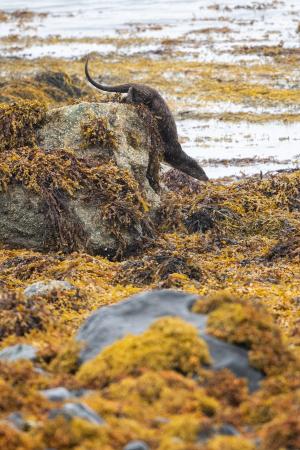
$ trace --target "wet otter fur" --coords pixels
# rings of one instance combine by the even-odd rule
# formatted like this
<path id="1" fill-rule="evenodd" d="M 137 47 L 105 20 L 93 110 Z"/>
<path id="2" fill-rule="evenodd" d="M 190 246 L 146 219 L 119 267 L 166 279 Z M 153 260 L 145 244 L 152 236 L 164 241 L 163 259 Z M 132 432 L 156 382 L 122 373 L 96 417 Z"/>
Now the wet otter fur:
<path id="1" fill-rule="evenodd" d="M 168 106 L 163 98 L 155 89 L 145 85 L 132 83 L 110 86 L 103 85 L 93 80 L 89 73 L 88 68 L 89 56 L 85 64 L 85 71 L 86 77 L 91 84 L 98 89 L 109 92 L 122 93 L 127 93 L 125 101 L 132 104 L 142 104 L 146 106 L 156 118 L 159 132 L 164 146 L 164 160 L 173 167 L 201 181 L 208 181 L 208 177 L 197 161 L 187 155 L 183 150 L 178 140 L 178 136 L 176 124 L 173 116 Z"/>

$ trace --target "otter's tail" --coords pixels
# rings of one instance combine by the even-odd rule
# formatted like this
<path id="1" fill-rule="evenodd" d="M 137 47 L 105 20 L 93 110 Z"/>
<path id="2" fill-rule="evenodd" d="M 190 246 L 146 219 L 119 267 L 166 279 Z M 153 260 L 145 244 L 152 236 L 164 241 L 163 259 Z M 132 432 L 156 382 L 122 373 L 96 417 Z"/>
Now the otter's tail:
<path id="1" fill-rule="evenodd" d="M 101 90 L 110 92 L 127 93 L 130 88 L 133 85 L 129 84 L 126 84 L 114 86 L 106 86 L 99 83 L 92 79 L 92 78 L 89 73 L 88 69 L 89 55 L 86 60 L 85 67 L 85 73 L 86 77 L 91 84 L 98 89 Z"/>

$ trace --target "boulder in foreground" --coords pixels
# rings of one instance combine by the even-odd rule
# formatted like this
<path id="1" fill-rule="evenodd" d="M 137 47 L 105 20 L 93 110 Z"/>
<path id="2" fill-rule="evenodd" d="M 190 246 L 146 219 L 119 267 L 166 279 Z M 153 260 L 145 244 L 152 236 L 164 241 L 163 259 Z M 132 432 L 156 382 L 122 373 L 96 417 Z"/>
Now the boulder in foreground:
<path id="1" fill-rule="evenodd" d="M 84 381 L 88 380 L 94 383 L 105 381 L 102 377 L 103 373 L 109 374 L 113 377 L 114 355 L 119 362 L 115 368 L 115 372 L 129 370 L 130 364 L 126 359 L 125 355 L 135 355 L 132 365 L 136 366 L 139 357 L 142 368 L 162 365 L 163 370 L 172 367 L 173 362 L 178 366 L 179 359 L 183 365 L 179 371 L 192 372 L 195 368 L 189 365 L 185 359 L 206 365 L 211 360 L 211 370 L 230 369 L 236 376 L 247 378 L 250 390 L 256 390 L 263 375 L 249 365 L 248 352 L 244 349 L 215 338 L 205 332 L 207 315 L 193 313 L 191 309 L 193 304 L 198 299 L 196 295 L 170 290 L 156 290 L 138 294 L 116 304 L 98 309 L 84 322 L 77 335 L 77 339 L 85 344 L 81 354 L 81 359 L 84 363 L 78 374 L 79 378 Z M 177 322 L 168 324 L 168 316 L 174 316 L 184 320 Z M 139 335 L 144 333 L 140 339 L 140 349 L 147 348 L 147 353 L 139 352 L 139 340 L 130 335 Z M 189 355 L 185 345 L 193 351 L 199 347 L 198 353 Z M 156 319 L 163 320 L 163 316 L 167 316 L 162 328 L 158 322 L 154 323 Z M 199 334 L 200 339 L 190 330 L 194 330 L 189 324 L 193 325 Z M 106 358 L 109 358 L 110 372 L 106 369 Z M 116 345 L 116 341 L 121 341 L 120 348 Z M 166 360 L 160 353 L 166 353 Z M 119 356 L 124 350 L 124 357 Z M 153 362 L 150 356 L 153 352 Z M 124 341 L 120 340 L 129 335 Z M 172 339 L 168 345 L 168 338 Z M 156 334 L 150 333 L 156 330 Z"/>

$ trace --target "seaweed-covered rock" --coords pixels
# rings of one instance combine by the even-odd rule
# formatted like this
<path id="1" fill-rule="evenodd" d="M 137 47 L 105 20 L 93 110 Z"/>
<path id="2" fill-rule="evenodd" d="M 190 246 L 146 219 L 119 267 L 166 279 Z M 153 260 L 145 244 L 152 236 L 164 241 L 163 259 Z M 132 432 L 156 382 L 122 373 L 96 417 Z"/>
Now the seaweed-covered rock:
<path id="1" fill-rule="evenodd" d="M 53 151 L 58 148 L 73 148 L 77 157 L 84 157 L 100 162 L 113 160 L 120 169 L 126 169 L 137 181 L 147 200 L 156 203 L 158 199 L 153 190 L 158 173 L 153 173 L 153 165 L 158 157 L 159 148 L 153 148 L 153 144 L 151 132 L 155 133 L 156 129 L 151 129 L 151 115 L 148 115 L 146 110 L 137 113 L 136 108 L 129 105 L 117 103 L 84 103 L 59 108 L 49 111 L 46 117 L 47 123 L 39 130 L 39 137 L 40 145 L 48 151 Z"/>
<path id="2" fill-rule="evenodd" d="M 188 232 L 192 233 L 199 232 L 205 232 L 210 229 L 214 228 L 215 224 L 222 221 L 225 217 L 229 217 L 233 219 L 238 220 L 237 215 L 233 213 L 230 209 L 226 208 L 221 208 L 210 206 L 203 206 L 191 214 L 186 218 L 185 222 Z"/>
<path id="3" fill-rule="evenodd" d="M 91 387 L 105 386 L 106 384 L 118 379 L 126 374 L 129 375 L 139 372 L 140 368 L 154 370 L 177 370 L 183 374 L 196 376 L 200 371 L 202 365 L 208 365 L 211 361 L 206 343 L 199 337 L 196 329 L 192 326 L 177 318 L 169 317 L 159 319 L 155 322 L 140 336 L 127 336 L 109 347 L 102 352 L 95 358 L 82 365 L 77 375 L 79 380 Z"/>
<path id="4" fill-rule="evenodd" d="M 89 392 L 91 392 L 84 389 L 73 390 L 71 391 L 62 386 L 60 387 L 52 388 L 41 390 L 40 392 L 47 400 L 55 402 L 60 402 L 68 400 L 74 398 L 80 398 Z"/>
<path id="5" fill-rule="evenodd" d="M 12 412 L 7 418 L 8 422 L 12 424 L 17 430 L 25 431 L 29 429 L 30 428 L 30 424 L 25 420 L 21 412 Z"/>
<path id="6" fill-rule="evenodd" d="M 129 283 L 135 284 L 139 286 L 160 282 L 166 282 L 171 274 L 179 274 L 190 278 L 197 281 L 201 280 L 202 275 L 200 267 L 198 266 L 183 255 L 177 253 L 178 252 L 160 248 L 156 254 L 143 256 L 141 259 L 130 260 L 123 263 L 116 277 L 116 281 L 124 284 Z"/>
<path id="7" fill-rule="evenodd" d="M 192 304 L 197 300 L 197 296 L 176 291 L 168 290 L 156 290 L 136 295 L 116 304 L 107 307 L 103 307 L 93 313 L 82 326 L 77 335 L 78 341 L 84 341 L 85 345 L 81 353 L 81 361 L 85 362 L 78 372 L 79 379 L 85 383 L 95 384 L 105 382 L 100 378 L 99 374 L 111 377 L 117 376 L 121 373 L 134 371 L 140 362 L 142 367 L 156 368 L 154 367 L 174 368 L 181 361 L 183 365 L 179 370 L 184 371 L 184 366 L 188 373 L 193 371 L 186 363 L 185 358 L 195 361 L 195 355 L 182 355 L 180 351 L 180 331 L 182 331 L 182 336 L 186 341 L 187 335 L 183 330 L 186 325 L 188 337 L 192 332 L 185 322 L 193 325 L 198 331 L 201 337 L 199 345 L 205 341 L 208 347 L 212 360 L 211 369 L 218 370 L 228 368 L 238 376 L 247 378 L 250 390 L 257 388 L 262 376 L 260 372 L 249 366 L 247 351 L 243 348 L 226 343 L 205 333 L 206 315 L 192 313 L 191 308 Z M 170 348 L 166 343 L 162 324 L 158 321 L 153 324 L 154 321 L 165 316 L 174 316 L 184 319 L 177 324 L 170 324 Z M 148 358 L 148 353 L 142 351 L 144 345 L 153 352 L 155 344 L 162 342 L 158 352 L 154 354 L 155 358 L 160 358 L 159 363 Z M 192 337 L 188 339 L 189 345 L 193 346 L 197 339 L 192 333 Z M 169 352 L 173 343 L 174 351 L 178 350 L 173 359 Z M 126 359 L 126 355 L 131 355 L 133 352 L 136 358 Z M 126 335 L 138 335 L 144 332 L 140 337 L 132 336 L 122 339 Z M 199 355 L 197 361 L 200 365 Z M 109 363 L 110 369 L 106 370 Z"/>
<path id="8" fill-rule="evenodd" d="M 104 423 L 103 419 L 96 414 L 92 409 L 83 404 L 79 403 L 73 403 L 65 403 L 62 408 L 58 409 L 54 409 L 50 411 L 49 416 L 50 419 L 54 419 L 58 416 L 63 416 L 65 419 L 70 420 L 76 417 L 85 420 L 94 424 L 99 425 Z"/>
<path id="9" fill-rule="evenodd" d="M 12 425 L 3 421 L 0 424 L 0 448 L 8 450 L 22 449 L 23 450 L 33 450 L 40 447 L 40 443 L 36 438 L 32 439 L 32 436 L 27 436 L 27 433 L 22 433 L 18 430 Z"/>
<path id="10" fill-rule="evenodd" d="M 216 427 L 205 428 L 199 432 L 198 437 L 198 442 L 204 443 L 208 441 L 210 439 L 216 436 L 235 436 L 239 435 L 239 432 L 231 425 L 226 423 Z"/>
<path id="11" fill-rule="evenodd" d="M 48 282 L 37 282 L 30 285 L 26 287 L 24 291 L 24 295 L 28 298 L 37 296 L 41 296 L 46 295 L 52 292 L 53 291 L 63 291 L 76 290 L 75 286 L 71 284 L 68 282 L 61 280 L 51 280 Z"/>
<path id="12" fill-rule="evenodd" d="M 30 104 L 17 105 L 20 132 L 15 135 L 13 145 L 8 139 L 0 158 L 0 242 L 15 247 L 31 248 L 44 251 L 60 249 L 66 251 L 80 250 L 112 257 L 133 250 L 153 236 L 152 213 L 159 202 L 158 190 L 159 144 L 154 138 L 156 130 L 145 110 L 118 103 L 82 103 L 49 111 L 46 116 L 46 123 L 42 126 L 39 110 L 32 112 L 30 138 L 19 136 L 22 130 L 22 108 L 26 108 L 25 121 Z M 12 104 L 10 114 L 14 117 Z"/>
<path id="13" fill-rule="evenodd" d="M 62 72 L 46 71 L 48 72 L 42 72 L 37 74 L 35 80 L 40 83 L 42 88 L 44 83 L 47 87 L 47 94 L 49 95 L 57 101 L 64 100 L 69 97 L 80 97 L 82 94 L 82 90 L 78 84 L 76 79 L 69 77 L 66 73 Z"/>
<path id="14" fill-rule="evenodd" d="M 16 103 L 10 104 L 0 103 L 0 151 L 8 150 L 17 146 L 35 145 L 36 141 L 36 136 L 35 132 L 37 128 L 43 124 L 46 116 L 46 110 L 45 105 L 37 101 L 32 101 L 20 100 Z"/>
<path id="15" fill-rule="evenodd" d="M 270 251 L 266 257 L 268 261 L 269 260 L 273 261 L 280 258 L 288 257 L 289 259 L 296 258 L 299 260 L 300 254 L 300 232 L 296 233 L 293 229 L 286 237 L 280 239 L 277 243 Z"/>
<path id="16" fill-rule="evenodd" d="M 223 292 L 206 297 L 206 299 L 196 302 L 193 308 L 194 311 L 209 313 L 207 324 L 207 331 L 212 335 L 216 337 L 235 344 L 242 345 L 250 350 L 249 356 L 252 366 L 257 368 L 268 374 L 281 372 L 286 368 L 294 361 L 294 357 L 285 344 L 280 331 L 276 325 L 272 316 L 262 307 L 250 301 L 245 301 L 226 292 L 222 293 Z"/>
<path id="17" fill-rule="evenodd" d="M 275 450 L 279 450 L 283 448 L 294 450 L 300 449 L 300 431 L 299 408 L 299 403 L 294 411 L 289 411 L 289 413 L 283 413 L 279 416 L 274 419 L 264 427 L 262 434 L 262 449 L 265 450 L 273 449 Z"/>
<path id="18" fill-rule="evenodd" d="M 10 335 L 14 334 L 18 336 L 23 336 L 27 333 L 35 329 L 39 330 L 44 329 L 45 325 L 51 322 L 47 308 L 42 304 L 31 299 L 28 299 L 14 292 L 4 291 L 0 291 L 0 341 Z"/>
<path id="19" fill-rule="evenodd" d="M 64 401 L 69 399 L 73 397 L 73 394 L 67 389 L 63 387 L 56 387 L 58 388 L 53 388 L 42 390 L 41 393 L 44 397 L 51 401 Z"/>
<path id="20" fill-rule="evenodd" d="M 74 76 L 70 76 L 64 72 L 47 70 L 47 71 L 38 72 L 35 76 L 23 76 L 20 72 L 18 78 L 9 79 L 1 83 L 0 102 L 9 103 L 18 102 L 24 100 L 33 100 L 38 99 L 47 104 L 57 104 L 79 98 L 85 97 L 88 92 L 79 77 Z"/>

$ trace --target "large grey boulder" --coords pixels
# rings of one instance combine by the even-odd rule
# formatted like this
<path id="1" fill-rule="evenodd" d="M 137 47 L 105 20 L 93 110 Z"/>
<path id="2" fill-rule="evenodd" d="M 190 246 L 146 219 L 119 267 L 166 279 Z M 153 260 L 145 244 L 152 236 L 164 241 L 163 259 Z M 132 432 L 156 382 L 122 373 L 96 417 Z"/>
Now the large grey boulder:
<path id="1" fill-rule="evenodd" d="M 155 320 L 164 316 L 176 316 L 195 326 L 198 330 L 201 337 L 207 344 L 213 360 L 212 370 L 230 369 L 236 376 L 247 379 L 250 391 L 257 389 L 260 381 L 263 377 L 262 373 L 250 366 L 248 359 L 248 352 L 244 349 L 215 338 L 205 332 L 205 328 L 207 319 L 206 315 L 192 313 L 191 306 L 198 297 L 194 295 L 172 290 L 154 290 L 140 293 L 118 303 L 98 309 L 86 320 L 77 333 L 77 340 L 86 343 L 81 353 L 81 363 L 85 362 L 93 358 L 109 345 L 129 334 L 138 335 L 143 333 Z"/>
<path id="2" fill-rule="evenodd" d="M 145 229 L 150 229 L 149 218 L 159 204 L 157 181 L 154 175 L 158 170 L 153 148 L 153 131 L 145 124 L 144 119 L 132 105 L 117 103 L 89 103 L 85 102 L 51 110 L 47 113 L 46 122 L 37 132 L 37 141 L 40 148 L 48 154 L 60 149 L 73 151 L 74 155 L 89 167 L 98 167 L 105 163 L 113 163 L 121 170 L 126 169 L 138 184 L 138 194 L 148 205 L 143 218 L 132 226 L 119 230 L 119 234 L 112 232 L 113 223 L 101 219 L 101 201 L 89 186 L 78 192 L 72 197 L 58 192 L 55 198 L 51 197 L 50 202 L 54 201 L 54 210 L 49 206 L 49 196 L 41 196 L 27 188 L 19 181 L 13 181 L 4 192 L 0 192 L 0 242 L 13 247 L 29 248 L 42 251 L 60 248 L 67 251 L 82 250 L 92 254 L 100 254 L 113 257 L 119 250 L 121 240 L 124 251 L 138 247 L 145 234 Z M 88 140 L 84 132 L 89 123 L 96 124 L 101 123 L 104 128 L 104 139 Z M 67 239 L 61 239 L 61 233 L 66 233 Z M 55 214 L 59 214 L 60 222 L 57 221 Z M 65 241 L 61 245 L 56 242 L 60 240 Z M 107 131 L 109 139 L 105 138 Z"/>
<path id="3" fill-rule="evenodd" d="M 158 202 L 158 197 L 150 185 L 147 176 L 152 151 L 151 142 L 151 130 L 148 130 L 143 120 L 138 114 L 134 106 L 123 103 L 90 103 L 84 102 L 79 104 L 59 108 L 52 110 L 48 113 L 46 125 L 39 131 L 39 139 L 40 145 L 48 151 L 54 150 L 60 148 L 73 149 L 79 157 L 83 157 L 87 156 L 93 159 L 107 161 L 105 160 L 113 159 L 121 169 L 127 169 L 139 183 L 147 200 L 154 203 Z M 111 131 L 115 137 L 115 146 L 109 145 L 92 145 L 87 148 L 83 148 L 82 143 L 82 125 L 97 118 L 107 123 L 109 131 Z"/>

